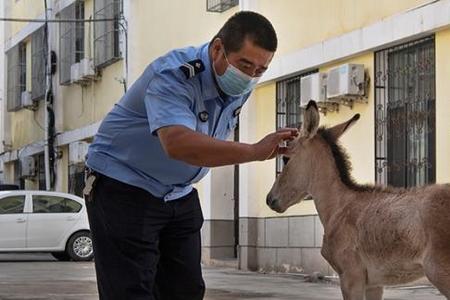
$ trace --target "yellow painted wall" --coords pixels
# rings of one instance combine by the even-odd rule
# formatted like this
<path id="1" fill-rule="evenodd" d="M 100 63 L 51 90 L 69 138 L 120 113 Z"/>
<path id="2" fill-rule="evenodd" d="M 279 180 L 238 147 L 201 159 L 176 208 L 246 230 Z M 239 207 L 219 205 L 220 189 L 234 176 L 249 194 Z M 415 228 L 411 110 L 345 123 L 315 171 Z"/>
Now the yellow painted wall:
<path id="1" fill-rule="evenodd" d="M 12 18 L 37 18 L 44 13 L 44 2 L 41 0 L 2 0 L 7 2 L 5 4 L 6 11 L 7 9 L 5 16 Z M 16 22 L 10 23 L 12 29 L 5 32 L 5 38 L 8 39 L 16 34 L 28 24 L 23 22 Z"/>
<path id="2" fill-rule="evenodd" d="M 68 166 L 69 162 L 69 148 L 66 144 L 66 146 L 60 147 L 59 148 L 62 154 L 61 158 L 57 159 L 56 162 L 56 168 L 57 172 L 55 188 L 56 191 L 64 192 L 68 192 L 68 182 L 69 170 Z"/>
<path id="3" fill-rule="evenodd" d="M 414 7 L 431 1 L 427 0 L 352 0 L 257 0 L 257 10 L 267 17 L 272 23 L 278 35 L 279 41 L 279 48 L 276 55 L 282 55 L 342 34 L 368 25 L 387 17 Z"/>
<path id="4" fill-rule="evenodd" d="M 12 124 L 11 129 L 12 144 L 14 149 L 16 149 L 40 140 L 44 139 L 44 116 L 43 101 L 40 101 L 38 110 L 34 112 L 29 110 L 23 109 L 17 112 L 11 113 Z"/>
<path id="5" fill-rule="evenodd" d="M 436 33 L 435 39 L 436 55 L 436 137 L 436 183 L 450 182 L 450 119 L 448 115 L 450 111 L 450 87 L 449 83 L 450 73 L 450 58 L 448 54 L 450 51 L 450 29 L 449 29 Z"/>
<path id="6" fill-rule="evenodd" d="M 130 82 L 134 81 L 142 72 L 148 63 L 172 49 L 182 47 L 193 45 L 199 45 L 210 40 L 214 36 L 229 17 L 239 10 L 237 6 L 223 13 L 218 13 L 206 12 L 206 0 L 178 0 L 162 1 L 132 0 L 133 5 L 130 8 L 130 15 L 134 17 L 129 19 L 130 47 L 130 51 L 129 56 L 134 58 L 130 63 Z"/>
<path id="7" fill-rule="evenodd" d="M 5 168 L 3 170 L 4 174 L 4 183 L 13 184 L 15 179 L 14 176 L 14 162 L 7 162 L 9 163 L 4 163 L 3 167 Z"/>
<path id="8" fill-rule="evenodd" d="M 64 112 L 63 118 L 64 122 L 63 129 L 66 131 L 82 127 L 100 121 L 111 109 L 124 93 L 123 85 L 114 78 L 122 77 L 123 61 L 119 61 L 107 67 L 102 70 L 102 75 L 99 80 L 84 87 L 74 84 L 67 86 L 61 87 L 61 100 Z"/>

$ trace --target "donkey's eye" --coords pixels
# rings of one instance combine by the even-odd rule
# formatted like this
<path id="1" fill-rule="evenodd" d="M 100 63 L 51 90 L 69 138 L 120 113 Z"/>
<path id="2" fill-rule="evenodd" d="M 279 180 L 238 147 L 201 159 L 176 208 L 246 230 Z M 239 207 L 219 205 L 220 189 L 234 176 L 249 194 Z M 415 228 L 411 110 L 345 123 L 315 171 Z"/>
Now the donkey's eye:
<path id="1" fill-rule="evenodd" d="M 282 158 L 284 165 L 288 165 L 287 164 L 289 161 L 289 157 L 283 156 Z"/>

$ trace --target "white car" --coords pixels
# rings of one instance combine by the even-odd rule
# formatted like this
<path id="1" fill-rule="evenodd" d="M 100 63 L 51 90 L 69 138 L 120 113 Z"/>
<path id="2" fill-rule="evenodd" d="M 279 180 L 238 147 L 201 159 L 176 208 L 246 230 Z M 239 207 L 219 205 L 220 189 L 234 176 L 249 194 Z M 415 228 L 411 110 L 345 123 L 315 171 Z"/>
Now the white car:
<path id="1" fill-rule="evenodd" d="M 65 193 L 42 191 L 15 190 L 11 191 L 0 191 L 0 252 L 49 252 L 59 260 L 87 261 L 93 259 L 93 248 L 84 199 L 77 196 Z"/>

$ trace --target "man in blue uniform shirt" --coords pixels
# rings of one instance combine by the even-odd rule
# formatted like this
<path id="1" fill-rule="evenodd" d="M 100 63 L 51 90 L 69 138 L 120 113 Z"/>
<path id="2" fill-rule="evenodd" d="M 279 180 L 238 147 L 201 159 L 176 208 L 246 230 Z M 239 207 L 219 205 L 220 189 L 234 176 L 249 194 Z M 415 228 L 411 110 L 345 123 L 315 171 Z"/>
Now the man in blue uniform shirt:
<path id="1" fill-rule="evenodd" d="M 225 140 L 236 126 L 241 108 L 271 61 L 277 46 L 277 37 L 272 25 L 265 17 L 253 12 L 239 12 L 228 20 L 211 42 L 198 47 L 191 47 L 174 50 L 152 62 L 103 121 L 88 153 L 88 176 L 85 190 L 90 225 L 94 243 L 95 261 L 100 299 L 134 300 L 139 299 L 173 299 L 194 300 L 203 298 L 205 288 L 200 265 L 201 249 L 200 234 L 203 218 L 197 193 L 192 184 L 199 181 L 212 167 L 270 159 L 283 152 L 279 142 L 291 139 L 297 134 L 296 129 L 285 129 L 269 134 L 256 144 L 248 144 Z"/>

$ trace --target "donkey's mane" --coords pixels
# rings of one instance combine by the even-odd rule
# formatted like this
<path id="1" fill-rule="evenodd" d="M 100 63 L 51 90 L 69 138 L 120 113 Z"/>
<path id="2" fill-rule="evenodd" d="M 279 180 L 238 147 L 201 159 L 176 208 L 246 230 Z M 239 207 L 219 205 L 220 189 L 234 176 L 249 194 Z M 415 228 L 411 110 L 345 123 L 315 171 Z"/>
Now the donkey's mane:
<path id="1" fill-rule="evenodd" d="M 354 191 L 363 192 L 388 192 L 399 191 L 403 190 L 390 187 L 384 187 L 376 185 L 372 185 L 368 184 L 364 185 L 359 184 L 355 181 L 351 175 L 352 166 L 347 153 L 343 147 L 339 144 L 338 144 L 336 140 L 325 127 L 319 127 L 317 134 L 327 143 L 331 150 L 333 155 L 338 173 L 341 180 L 347 187 Z"/>

